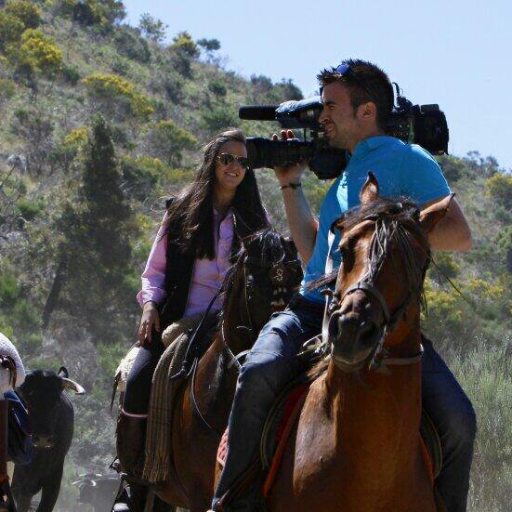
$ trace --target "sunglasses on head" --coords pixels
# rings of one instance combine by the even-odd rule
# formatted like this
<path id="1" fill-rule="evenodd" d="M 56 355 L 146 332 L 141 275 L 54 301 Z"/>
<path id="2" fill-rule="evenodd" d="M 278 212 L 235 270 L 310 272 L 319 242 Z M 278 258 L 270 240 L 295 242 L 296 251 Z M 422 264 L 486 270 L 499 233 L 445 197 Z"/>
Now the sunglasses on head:
<path id="1" fill-rule="evenodd" d="M 353 69 L 347 64 L 342 63 L 336 68 L 336 72 L 343 76 L 350 78 L 354 81 L 374 100 L 376 99 L 376 96 L 355 73 Z"/>
<path id="2" fill-rule="evenodd" d="M 249 161 L 247 157 L 240 156 L 227 153 L 222 153 L 216 157 L 222 165 L 227 166 L 231 165 L 235 160 L 242 168 L 247 169 L 248 167 Z"/>

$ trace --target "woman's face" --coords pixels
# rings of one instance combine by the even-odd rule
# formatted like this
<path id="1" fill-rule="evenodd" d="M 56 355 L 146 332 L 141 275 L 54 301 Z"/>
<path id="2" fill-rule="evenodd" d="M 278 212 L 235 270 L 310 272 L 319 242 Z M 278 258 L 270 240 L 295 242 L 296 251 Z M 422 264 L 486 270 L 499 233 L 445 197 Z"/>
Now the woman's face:
<path id="1" fill-rule="evenodd" d="M 237 160 L 236 157 L 242 157 L 247 158 L 247 152 L 245 144 L 237 141 L 229 141 L 221 146 L 215 159 L 215 173 L 216 179 L 215 188 L 218 190 L 233 191 L 237 188 L 244 178 L 246 170 Z M 221 158 L 218 157 L 223 154 L 227 154 L 232 155 L 236 158 L 226 158 L 232 161 L 227 165 L 221 162 Z"/>

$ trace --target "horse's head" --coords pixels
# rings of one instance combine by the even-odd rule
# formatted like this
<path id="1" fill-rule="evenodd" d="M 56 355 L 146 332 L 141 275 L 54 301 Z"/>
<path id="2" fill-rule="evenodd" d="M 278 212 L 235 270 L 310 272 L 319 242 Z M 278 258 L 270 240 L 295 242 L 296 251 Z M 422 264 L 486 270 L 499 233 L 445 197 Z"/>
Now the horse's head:
<path id="1" fill-rule="evenodd" d="M 419 315 L 423 292 L 423 283 L 430 260 L 428 233 L 445 214 L 449 205 L 450 197 L 443 199 L 421 213 L 413 202 L 405 198 L 395 199 L 380 197 L 378 183 L 373 174 L 369 172 L 369 176 L 360 193 L 361 207 L 349 212 L 334 224 L 334 228 L 341 231 L 342 236 L 339 248 L 342 258 L 329 311 L 328 337 L 331 344 L 333 363 L 345 372 L 356 371 L 375 362 L 381 354 L 384 341 L 389 347 L 399 344 L 413 327 L 419 328 Z M 386 336 L 392 332 L 403 335 Z"/>
<path id="2" fill-rule="evenodd" d="M 270 317 L 272 313 L 284 309 L 300 283 L 302 278 L 302 270 L 295 246 L 292 242 L 271 229 L 266 229 L 243 239 L 240 254 L 228 278 L 223 311 L 224 321 L 231 326 L 237 326 L 239 330 L 245 330 L 249 338 L 254 342 L 260 330 Z"/>

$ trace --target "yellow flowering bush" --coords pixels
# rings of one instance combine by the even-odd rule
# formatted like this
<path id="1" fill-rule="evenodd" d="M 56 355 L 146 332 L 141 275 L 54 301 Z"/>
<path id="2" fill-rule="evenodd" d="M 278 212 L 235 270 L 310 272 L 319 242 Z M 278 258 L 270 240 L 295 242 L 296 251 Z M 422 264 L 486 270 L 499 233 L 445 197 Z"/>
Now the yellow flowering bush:
<path id="1" fill-rule="evenodd" d="M 62 53 L 51 38 L 43 34 L 40 30 L 32 29 L 28 29 L 22 34 L 21 41 L 21 46 L 17 52 L 14 48 L 11 53 L 11 59 L 16 58 L 19 64 L 29 67 L 40 72 L 44 75 L 51 76 L 56 74 L 62 69 L 63 57 Z"/>
<path id="2" fill-rule="evenodd" d="M 78 146 L 82 144 L 87 141 L 88 137 L 88 131 L 86 127 L 83 127 L 72 130 L 63 140 L 63 143 L 67 146 Z"/>
<path id="3" fill-rule="evenodd" d="M 154 110 L 148 97 L 137 91 L 134 85 L 127 80 L 115 75 L 93 74 L 82 80 L 84 84 L 95 97 L 105 100 L 124 101 L 130 113 L 136 117 L 146 119 L 152 114 Z"/>

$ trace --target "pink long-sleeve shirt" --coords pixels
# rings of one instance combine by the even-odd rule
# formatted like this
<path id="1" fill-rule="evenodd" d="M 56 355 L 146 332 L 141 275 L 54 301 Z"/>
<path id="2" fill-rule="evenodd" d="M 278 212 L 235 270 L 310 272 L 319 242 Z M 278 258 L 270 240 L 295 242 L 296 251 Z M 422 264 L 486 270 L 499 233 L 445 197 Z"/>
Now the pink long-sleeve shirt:
<path id="1" fill-rule="evenodd" d="M 195 260 L 188 298 L 184 316 L 188 316 L 205 311 L 215 295 L 220 289 L 227 271 L 230 265 L 229 259 L 232 247 L 234 235 L 234 216 L 231 208 L 224 218 L 214 209 L 214 234 L 215 256 L 211 261 L 205 258 Z M 167 246 L 167 234 L 161 225 L 154 242 L 145 269 L 141 277 L 142 283 L 142 290 L 137 294 L 137 299 L 141 307 L 148 301 L 153 301 L 159 304 L 163 302 L 167 295 L 165 288 L 166 258 Z M 212 306 L 212 311 L 220 310 L 222 300 L 220 295 Z M 167 217 L 167 212 L 164 216 L 164 223 Z"/>

